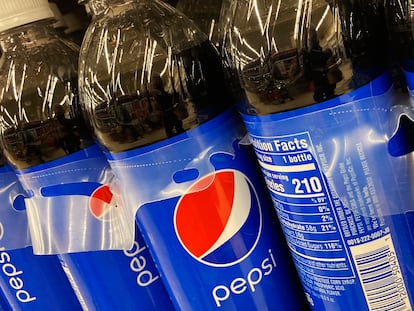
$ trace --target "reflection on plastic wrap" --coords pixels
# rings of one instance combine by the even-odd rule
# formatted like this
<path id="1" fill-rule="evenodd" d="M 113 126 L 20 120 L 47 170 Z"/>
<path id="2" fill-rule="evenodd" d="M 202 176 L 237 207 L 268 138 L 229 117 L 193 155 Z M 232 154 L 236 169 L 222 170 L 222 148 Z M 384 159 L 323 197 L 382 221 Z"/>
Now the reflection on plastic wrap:
<path id="1" fill-rule="evenodd" d="M 117 193 L 113 194 L 115 180 L 106 160 L 97 146 L 86 148 L 89 158 L 75 158 L 80 155 L 77 153 L 65 158 L 66 162 L 55 163 L 51 167 L 38 165 L 37 170 L 26 171 L 18 175 L 29 196 L 25 201 L 28 213 L 30 230 L 34 253 L 39 254 L 50 254 L 111 249 L 127 249 L 132 246 L 134 235 L 134 221 L 132 216 L 122 204 L 118 204 L 119 197 Z"/>
<path id="2" fill-rule="evenodd" d="M 28 227 L 27 217 L 25 208 L 24 199 L 25 195 L 22 187 L 19 183 L 15 174 L 10 166 L 6 164 L 6 165 L 0 167 L 0 201 L 2 205 L 0 209 L 0 232 L 1 248 L 7 250 L 12 249 L 23 248 L 31 244 Z"/>

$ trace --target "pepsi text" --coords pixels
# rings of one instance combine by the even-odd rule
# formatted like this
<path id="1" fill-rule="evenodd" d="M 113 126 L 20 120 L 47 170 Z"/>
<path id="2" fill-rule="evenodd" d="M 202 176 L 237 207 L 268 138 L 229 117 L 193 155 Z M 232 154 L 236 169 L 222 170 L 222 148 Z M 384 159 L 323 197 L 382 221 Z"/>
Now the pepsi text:
<path id="1" fill-rule="evenodd" d="M 212 293 L 213 298 L 217 307 L 221 307 L 223 302 L 230 298 L 231 294 L 238 295 L 242 294 L 249 290 L 253 294 L 256 290 L 256 286 L 260 284 L 264 276 L 268 276 L 272 273 L 273 269 L 277 267 L 277 264 L 271 249 L 269 249 L 269 257 L 266 257 L 261 263 L 260 267 L 253 267 L 248 273 L 246 277 L 239 277 L 232 280 L 229 285 L 220 284 L 213 288 Z"/>
<path id="2" fill-rule="evenodd" d="M 15 291 L 15 295 L 18 300 L 23 303 L 28 303 L 36 300 L 36 297 L 31 295 L 28 290 L 24 289 L 24 281 L 22 277 L 23 271 L 17 268 L 11 261 L 12 260 L 9 254 L 6 252 L 4 247 L 0 247 L 0 263 L 2 272 L 8 279 L 9 284 L 11 288 Z M 0 241 L 4 235 L 4 229 L 2 224 L 0 222 Z"/>
<path id="3" fill-rule="evenodd" d="M 150 271 L 145 269 L 146 268 L 147 260 L 141 253 L 147 249 L 147 246 L 142 246 L 135 240 L 133 247 L 129 250 L 124 250 L 124 254 L 131 259 L 130 264 L 130 269 L 137 273 L 137 277 L 136 281 L 139 286 L 144 287 L 149 286 L 160 277 L 154 273 Z"/>

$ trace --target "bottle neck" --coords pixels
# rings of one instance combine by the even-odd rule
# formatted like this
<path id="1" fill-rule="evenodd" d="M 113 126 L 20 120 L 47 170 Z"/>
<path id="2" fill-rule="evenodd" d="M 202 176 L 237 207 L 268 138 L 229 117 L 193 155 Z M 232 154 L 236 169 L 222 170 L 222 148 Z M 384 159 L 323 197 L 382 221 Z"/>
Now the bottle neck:
<path id="1" fill-rule="evenodd" d="M 22 48 L 30 48 L 36 46 L 42 45 L 49 41 L 52 38 L 57 38 L 57 33 L 53 26 L 53 19 L 45 19 L 28 24 L 20 26 L 7 30 L 3 31 L 0 35 L 0 45 L 3 52 L 6 53 L 12 52 L 16 49 L 16 45 Z"/>

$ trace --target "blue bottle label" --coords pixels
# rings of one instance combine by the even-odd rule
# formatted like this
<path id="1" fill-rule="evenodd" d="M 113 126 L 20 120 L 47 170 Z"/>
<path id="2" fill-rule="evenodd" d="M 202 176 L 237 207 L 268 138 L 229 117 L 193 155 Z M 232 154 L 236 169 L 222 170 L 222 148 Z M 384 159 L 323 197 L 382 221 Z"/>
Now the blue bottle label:
<path id="1" fill-rule="evenodd" d="M 32 247 L 10 250 L 6 250 L 0 245 L 0 288 L 7 302 L 13 310 L 39 311 L 52 309 L 53 310 L 82 310 L 71 286 L 61 268 L 58 258 L 52 255 L 38 256 L 33 255 Z"/>
<path id="2" fill-rule="evenodd" d="M 121 199 L 111 190 L 114 179 L 104 155 L 98 147 L 95 145 L 57 160 L 25 170 L 17 170 L 17 175 L 29 197 L 25 200 L 33 249 L 36 254 L 49 254 L 112 249 L 127 249 L 132 246 L 134 225 L 133 220 L 127 210 L 117 204 L 117 199 Z"/>
<path id="3" fill-rule="evenodd" d="M 275 206 L 308 299 L 315 310 L 352 310 L 357 304 L 359 310 L 379 310 L 383 308 L 411 310 L 412 306 L 410 302 L 414 298 L 413 259 L 414 250 L 412 230 L 413 221 L 412 172 L 412 156 L 399 146 L 405 143 L 404 132 L 398 125 L 407 107 L 396 102 L 388 78 L 385 74 L 358 90 L 334 100 L 289 112 L 260 117 L 243 115 L 243 117 Z"/>
<path id="4" fill-rule="evenodd" d="M 29 233 L 27 217 L 24 203 L 25 193 L 14 172 L 8 164 L 0 168 L 0 200 L 3 204 L 0 209 L 0 290 L 11 310 L 43 310 L 52 308 L 54 310 L 82 310 L 73 291 L 60 266 L 58 259 L 54 256 L 34 256 L 31 247 L 26 247 L 31 244 Z"/>
<path id="5" fill-rule="evenodd" d="M 406 79 L 407 85 L 408 88 L 411 93 L 414 89 L 414 73 L 413 73 L 409 71 L 403 70 L 404 75 Z"/>
<path id="6" fill-rule="evenodd" d="M 190 131 L 163 142 L 145 148 L 111 156 L 110 164 L 120 181 L 125 186 L 131 205 L 135 207 L 137 220 L 177 309 L 187 310 L 299 310 L 302 306 L 302 292 L 281 234 L 278 229 L 270 199 L 260 175 L 251 145 L 243 143 L 245 132 L 239 117 L 234 111 L 230 110 Z"/>
<path id="7" fill-rule="evenodd" d="M 85 310 L 99 310 L 103 311 L 122 310 L 159 310 L 165 311 L 174 310 L 170 299 L 147 247 L 140 232 L 137 229 L 133 246 L 130 250 L 86 252 L 59 255 L 63 267 L 76 293 L 78 298 Z"/>

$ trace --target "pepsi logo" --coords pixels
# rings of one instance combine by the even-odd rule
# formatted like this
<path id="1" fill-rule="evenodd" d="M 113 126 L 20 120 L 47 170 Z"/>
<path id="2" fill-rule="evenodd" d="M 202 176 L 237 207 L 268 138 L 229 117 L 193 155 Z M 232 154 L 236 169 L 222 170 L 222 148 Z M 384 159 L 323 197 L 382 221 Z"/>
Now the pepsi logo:
<path id="1" fill-rule="evenodd" d="M 111 190 L 111 189 L 108 185 L 104 185 L 96 182 L 75 182 L 73 183 L 67 183 L 47 186 L 40 189 L 41 195 L 45 197 L 74 196 L 76 195 L 81 196 L 85 196 L 89 198 L 89 209 L 93 216 L 101 220 L 105 220 L 102 218 L 109 213 L 107 212 L 112 208 L 117 206 L 117 201 Z"/>
<path id="2" fill-rule="evenodd" d="M 109 185 L 101 185 L 100 187 L 96 188 L 96 190 L 91 194 L 89 203 L 89 207 L 92 214 L 97 218 L 102 219 L 109 209 L 116 205 L 116 201 L 113 194 L 110 189 Z"/>
<path id="3" fill-rule="evenodd" d="M 198 261 L 207 265 L 222 267 L 234 265 L 244 260 L 254 249 L 260 237 L 262 222 L 262 217 L 260 203 L 256 192 L 252 184 L 244 174 L 235 170 L 221 170 L 205 176 L 195 182 L 178 201 L 174 216 L 174 225 L 177 236 L 181 244 L 188 253 Z"/>

